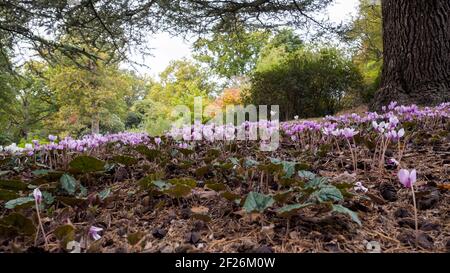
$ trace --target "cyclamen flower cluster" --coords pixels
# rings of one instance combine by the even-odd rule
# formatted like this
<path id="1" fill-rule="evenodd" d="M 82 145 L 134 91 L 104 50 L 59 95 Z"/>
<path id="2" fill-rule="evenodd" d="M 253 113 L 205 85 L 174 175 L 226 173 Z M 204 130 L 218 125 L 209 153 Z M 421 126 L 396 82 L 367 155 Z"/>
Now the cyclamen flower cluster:
<path id="1" fill-rule="evenodd" d="M 265 120 L 262 120 L 258 122 L 252 122 L 246 121 L 239 125 L 228 124 L 224 125 L 195 123 L 193 126 L 187 125 L 180 127 L 173 127 L 166 135 L 176 140 L 191 141 L 204 139 L 208 141 L 225 140 L 257 140 L 258 131 L 266 137 L 263 138 L 270 138 L 279 128 L 279 124 L 278 120 L 269 121 Z"/>
<path id="2" fill-rule="evenodd" d="M 417 121 L 433 119 L 445 119 L 450 118 L 450 103 L 444 103 L 435 107 L 427 107 L 420 109 L 416 105 L 404 106 L 393 102 L 384 108 L 384 113 L 368 112 L 363 117 L 354 113 L 338 116 L 327 116 L 321 121 L 311 121 L 299 120 L 297 115 L 294 121 L 281 123 L 277 120 L 270 121 L 264 120 L 257 122 L 251 122 L 247 121 L 237 126 L 231 124 L 223 125 L 194 123 L 194 125 L 171 129 L 166 135 L 175 140 L 184 142 L 177 144 L 181 147 L 189 147 L 187 142 L 199 140 L 215 141 L 219 140 L 257 140 L 258 135 L 262 140 L 268 139 L 280 130 L 283 135 L 294 141 L 302 141 L 306 138 L 314 141 L 322 139 L 343 138 L 350 139 L 359 134 L 364 134 L 368 128 L 382 137 L 391 141 L 398 141 L 405 136 L 405 130 L 400 126 L 407 121 Z M 31 156 L 38 152 L 45 151 L 52 151 L 87 152 L 108 144 L 113 143 L 119 147 L 123 145 L 137 145 L 149 143 L 151 138 L 145 133 L 122 132 L 122 133 L 103 135 L 87 135 L 80 139 L 64 138 L 58 141 L 58 137 L 53 135 L 48 136 L 50 143 L 42 144 L 37 140 L 25 144 L 23 148 L 14 143 L 4 147 L 0 146 L 0 152 L 13 155 L 24 154 Z M 162 142 L 160 138 L 155 138 L 154 143 L 159 146 Z M 423 122 L 425 127 L 428 122 Z"/>
<path id="3" fill-rule="evenodd" d="M 8 154 L 15 155 L 25 153 L 31 157 L 34 153 L 42 151 L 60 151 L 83 152 L 92 150 L 110 143 L 116 143 L 116 145 L 138 145 L 149 141 L 149 136 L 145 133 L 137 133 L 123 132 L 123 133 L 104 135 L 87 135 L 80 139 L 72 139 L 71 137 L 67 137 L 56 143 L 57 137 L 50 135 L 49 137 L 50 143 L 41 145 L 38 140 L 33 140 L 32 143 L 27 143 L 24 148 L 20 148 L 14 143 L 8 146 L 1 148 L 0 152 L 3 151 Z"/>

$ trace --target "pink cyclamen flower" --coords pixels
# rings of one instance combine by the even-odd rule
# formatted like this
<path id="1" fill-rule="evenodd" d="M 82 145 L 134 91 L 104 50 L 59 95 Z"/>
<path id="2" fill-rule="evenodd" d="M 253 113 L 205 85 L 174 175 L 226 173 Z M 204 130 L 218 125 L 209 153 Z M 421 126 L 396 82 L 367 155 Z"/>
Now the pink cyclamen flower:
<path id="1" fill-rule="evenodd" d="M 394 158 L 392 158 L 388 160 L 388 163 L 398 166 L 400 163 Z"/>
<path id="2" fill-rule="evenodd" d="M 401 169 L 398 174 L 398 177 L 401 184 L 408 188 L 411 188 L 416 181 L 416 170 L 414 169 L 410 171 L 409 171 L 405 169 Z"/>
<path id="3" fill-rule="evenodd" d="M 54 142 L 57 138 L 57 136 L 51 135 L 49 135 L 48 138 L 51 142 Z"/>
<path id="4" fill-rule="evenodd" d="M 98 240 L 102 237 L 97 233 L 103 231 L 103 228 L 95 227 L 96 226 L 91 226 L 89 230 L 89 236 L 91 236 L 93 240 Z"/>
<path id="5" fill-rule="evenodd" d="M 35 188 L 33 192 L 34 199 L 36 200 L 37 204 L 40 204 L 42 201 L 42 194 L 40 190 L 38 189 L 40 188 Z"/>
<path id="6" fill-rule="evenodd" d="M 368 190 L 368 188 L 364 187 L 362 183 L 360 182 L 356 182 L 355 185 L 354 190 L 358 192 L 361 192 L 366 193 Z"/>
<path id="7" fill-rule="evenodd" d="M 357 134 L 359 133 L 359 131 L 355 131 L 355 129 L 351 128 L 344 128 L 342 131 L 342 135 L 346 137 L 347 138 L 351 138 Z"/>

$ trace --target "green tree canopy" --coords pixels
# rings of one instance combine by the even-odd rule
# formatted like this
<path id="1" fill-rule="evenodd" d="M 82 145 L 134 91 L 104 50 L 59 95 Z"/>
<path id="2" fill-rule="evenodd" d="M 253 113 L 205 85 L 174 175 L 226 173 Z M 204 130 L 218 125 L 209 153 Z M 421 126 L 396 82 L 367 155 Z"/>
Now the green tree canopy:
<path id="1" fill-rule="evenodd" d="M 344 95 L 354 89 L 359 87 L 360 77 L 358 71 L 351 61 L 343 57 L 342 53 L 333 48 L 322 48 L 316 51 L 305 46 L 288 54 L 283 47 L 273 47 L 259 61 L 251 80 L 251 86 L 246 93 L 246 102 L 259 105 L 280 105 L 280 118 L 286 120 L 292 119 L 296 115 L 306 118 L 319 116 L 333 113 L 339 109 Z"/>
<path id="2" fill-rule="evenodd" d="M 209 74 L 198 65 L 186 60 L 179 60 L 171 63 L 160 75 L 160 80 L 154 83 L 149 90 L 147 95 L 144 100 L 137 102 L 134 107 L 134 110 L 144 116 L 144 127 L 149 133 L 157 134 L 170 127 L 171 122 L 176 118 L 172 116 L 172 112 L 175 106 L 182 105 L 189 107 L 192 113 L 194 109 L 194 97 L 203 97 L 203 108 L 210 102 L 210 96 L 215 90 L 215 85 L 208 80 L 210 78 Z"/>

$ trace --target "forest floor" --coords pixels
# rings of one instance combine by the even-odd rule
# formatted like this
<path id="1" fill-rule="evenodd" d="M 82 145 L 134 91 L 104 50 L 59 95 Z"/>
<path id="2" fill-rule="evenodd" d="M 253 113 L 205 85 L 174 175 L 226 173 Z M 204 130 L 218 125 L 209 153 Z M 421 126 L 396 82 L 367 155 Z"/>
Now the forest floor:
<path id="1" fill-rule="evenodd" d="M 395 168 L 381 173 L 364 171 L 370 166 L 361 161 L 357 174 L 350 174 L 348 157 L 337 154 L 331 154 L 319 159 L 293 154 L 287 146 L 279 156 L 288 159 L 310 163 L 312 171 L 327 178 L 333 183 L 345 182 L 352 183 L 359 181 L 368 188 L 369 199 L 353 199 L 346 206 L 358 212 L 362 227 L 341 215 L 323 215 L 316 209 L 306 209 L 291 219 L 287 231 L 287 220 L 275 217 L 274 211 L 246 214 L 237 203 L 226 200 L 215 191 L 197 186 L 190 196 L 184 200 L 165 197 L 150 198 L 148 193 L 141 190 L 137 182 L 142 176 L 145 165 L 133 169 L 117 168 L 112 175 L 112 181 L 101 177 L 98 183 L 87 183 L 88 192 L 98 192 L 108 188 L 112 192 L 105 202 L 91 207 L 58 205 L 57 210 L 46 213 L 42 219 L 49 241 L 48 251 L 56 252 L 64 251 L 57 236 L 53 235 L 58 227 L 70 223 L 78 230 L 87 230 L 91 224 L 104 229 L 103 236 L 98 242 L 87 242 L 85 237 L 79 235 L 72 238 L 83 246 L 87 243 L 89 252 L 320 252 L 450 252 L 450 197 L 449 193 L 450 161 L 450 141 L 440 144 L 415 146 L 404 155 L 404 164 L 418 169 L 419 177 L 417 197 L 420 234 L 416 245 L 411 194 L 398 183 Z M 38 239 L 39 248 L 34 247 L 34 239 L 21 236 L 0 241 L 0 252 L 29 251 L 43 251 L 42 239 Z M 244 192 L 235 176 L 229 176 L 228 184 L 234 193 Z M 195 164 L 186 169 L 174 170 L 171 175 L 176 176 L 180 174 L 195 175 Z M 224 180 L 212 173 L 209 179 Z M 206 219 L 199 216 L 198 211 L 206 212 Z M 193 162 L 203 161 L 193 155 Z M 237 156 L 235 152 L 221 156 Z"/>
<path id="2" fill-rule="evenodd" d="M 417 170 L 418 180 L 415 186 L 418 211 L 418 233 L 416 233 L 411 192 L 398 182 L 398 168 L 387 163 L 381 168 L 375 165 L 369 150 L 360 156 L 355 171 L 348 151 L 328 150 L 324 153 L 314 153 L 303 150 L 290 141 L 283 140 L 279 149 L 271 153 L 259 151 L 257 144 L 243 141 L 231 143 L 196 143 L 193 149 L 173 149 L 175 144 L 163 138 L 164 146 L 157 150 L 129 148 L 109 153 L 99 149 L 97 157 L 108 163 L 105 171 L 88 173 L 71 163 L 71 169 L 64 163 L 61 171 L 41 170 L 44 165 L 25 160 L 12 162 L 9 157 L 1 160 L 1 186 L 17 187 L 7 181 L 20 180 L 29 185 L 38 185 L 44 191 L 51 192 L 52 196 L 44 196 L 45 204 L 40 211 L 42 225 L 48 242 L 46 246 L 39 225 L 33 201 L 25 201 L 11 210 L 6 208 L 5 201 L 0 201 L 0 240 L 0 252 L 79 252 L 243 252 L 247 253 L 302 252 L 450 252 L 450 136 L 446 130 L 442 131 L 422 133 L 409 142 L 401 163 L 404 168 Z M 298 201 L 305 185 L 297 175 L 298 168 L 327 179 L 329 184 L 340 189 L 344 197 L 336 199 L 340 204 L 357 213 L 361 225 L 351 217 L 330 210 L 331 202 L 280 213 L 279 207 Z M 274 197 L 267 206 L 259 199 L 254 201 L 255 210 L 249 213 L 246 197 L 252 191 L 264 193 L 264 198 Z M 88 235 L 91 226 L 102 228 L 100 240 L 92 240 Z M 368 190 L 365 194 L 354 191 L 355 182 L 361 182 Z M 295 162 L 295 177 L 288 178 L 293 173 L 288 162 Z M 282 162 L 267 162 L 267 158 L 280 158 Z M 386 158 L 393 156 L 394 150 L 387 149 Z M 70 180 L 62 173 L 66 173 L 77 179 Z M 2 195 L 11 193 L 3 190 Z M 78 190 L 86 191 L 77 195 Z M 317 194 L 310 190 L 309 195 Z"/>

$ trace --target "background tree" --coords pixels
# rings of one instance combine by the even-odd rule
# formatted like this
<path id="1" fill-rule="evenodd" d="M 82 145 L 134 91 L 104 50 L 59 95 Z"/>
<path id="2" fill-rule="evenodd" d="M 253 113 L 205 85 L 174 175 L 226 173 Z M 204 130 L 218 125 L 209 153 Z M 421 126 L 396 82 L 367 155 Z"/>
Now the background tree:
<path id="1" fill-rule="evenodd" d="M 85 133 L 89 129 L 92 133 L 96 134 L 100 133 L 101 126 L 105 131 L 119 131 L 124 130 L 124 125 L 119 122 L 125 118 L 127 106 L 125 98 L 132 95 L 132 85 L 128 76 L 118 70 L 117 66 L 97 62 L 90 70 L 82 69 L 74 65 L 63 64 L 50 67 L 46 72 L 46 77 L 48 80 L 48 85 L 54 92 L 59 105 L 59 110 L 48 125 L 60 131 L 65 131 L 66 134 L 74 134 L 79 135 Z"/>
<path id="2" fill-rule="evenodd" d="M 381 75 L 383 60 L 383 47 L 382 26 L 381 5 L 371 0 L 360 0 L 358 8 L 358 14 L 351 24 L 349 29 L 344 36 L 344 40 L 351 42 L 351 49 L 353 52 L 353 61 L 361 72 L 364 80 L 364 84 L 365 88 L 359 93 L 362 97 L 362 102 L 366 103 L 370 103 L 373 99 L 375 92 L 380 88 Z"/>
<path id="3" fill-rule="evenodd" d="M 280 105 L 280 120 L 292 120 L 295 114 L 305 118 L 321 116 L 335 113 L 342 106 L 341 101 L 345 94 L 353 89 L 359 88 L 361 79 L 357 69 L 350 60 L 343 58 L 340 52 L 332 48 L 322 48 L 318 50 L 313 50 L 307 47 L 303 47 L 291 53 L 285 52 L 283 48 L 273 47 L 270 52 L 266 52 L 259 62 L 251 79 L 251 87 L 246 93 L 246 102 L 261 105 Z"/>
<path id="4" fill-rule="evenodd" d="M 382 0 L 384 64 L 382 75 L 381 87 L 374 100 L 373 108 L 377 109 L 391 101 L 397 101 L 403 104 L 416 103 L 422 105 L 431 105 L 450 100 L 450 34 L 449 30 L 450 20 L 450 0 L 432 0 L 428 1 L 418 0 Z"/>
<path id="5" fill-rule="evenodd" d="M 86 46 L 97 49 L 97 52 L 107 54 L 105 61 L 115 61 L 126 58 L 127 49 L 134 47 L 139 49 L 143 52 L 147 52 L 146 42 L 149 34 L 159 31 L 170 31 L 176 34 L 185 33 L 193 33 L 203 34 L 228 29 L 243 22 L 247 25 L 261 28 L 286 25 L 306 26 L 310 24 L 325 24 L 313 18 L 333 0 L 293 0 L 289 1 L 247 0 L 218 1 L 178 0 L 145 0 L 131 0 L 127 1 L 117 0 L 41 1 L 5 0 L 0 2 L 0 37 L 7 37 L 12 42 L 9 46 L 20 43 L 25 43 L 29 45 L 42 57 L 55 64 L 61 56 L 72 59 L 76 64 L 80 55 L 93 59 L 100 57 L 91 51 L 86 50 Z M 81 38 L 78 40 L 60 40 L 65 35 Z"/>
<path id="6" fill-rule="evenodd" d="M 215 31 L 210 38 L 200 38 L 193 44 L 194 54 L 194 58 L 200 62 L 207 64 L 215 73 L 222 77 L 229 79 L 245 75 L 253 69 L 259 56 L 260 49 L 266 44 L 269 37 L 269 31 L 250 31 L 246 30 L 242 27 L 238 27 L 231 32 L 227 32 Z"/>
<path id="7" fill-rule="evenodd" d="M 172 115 L 173 108 L 178 105 L 184 105 L 189 107 L 193 114 L 194 106 L 194 97 L 203 97 L 203 107 L 206 107 L 210 101 L 210 97 L 215 91 L 215 85 L 209 81 L 210 75 L 204 70 L 200 66 L 186 60 L 173 61 L 159 76 L 160 81 L 153 83 L 144 100 L 137 102 L 134 106 L 134 111 L 143 115 L 143 122 L 142 126 L 151 134 L 157 134 L 162 132 L 166 129 L 170 128 L 171 124 L 175 119 Z"/>
<path id="8" fill-rule="evenodd" d="M 57 110 L 56 102 L 53 96 L 53 92 L 46 85 L 44 80 L 35 73 L 43 69 L 42 64 L 35 62 L 29 62 L 19 71 L 13 74 L 7 73 L 0 77 L 0 85 L 3 85 L 0 97 L 0 123 L 3 129 L 1 134 L 5 140 L 11 141 L 18 140 L 22 138 L 26 139 L 36 135 L 40 135 L 40 130 L 43 126 L 46 119 L 53 115 Z"/>

